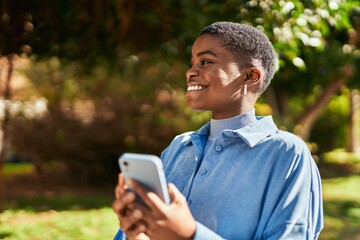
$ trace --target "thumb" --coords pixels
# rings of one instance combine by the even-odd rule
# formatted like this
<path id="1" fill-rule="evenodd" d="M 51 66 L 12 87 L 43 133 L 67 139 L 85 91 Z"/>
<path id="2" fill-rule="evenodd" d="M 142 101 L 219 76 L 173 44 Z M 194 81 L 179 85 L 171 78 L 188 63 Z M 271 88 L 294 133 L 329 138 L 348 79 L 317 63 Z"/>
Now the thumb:
<path id="1" fill-rule="evenodd" d="M 170 202 L 172 202 L 179 198 L 179 197 L 183 196 L 181 192 L 178 189 L 173 183 L 169 183 L 168 185 L 168 189 L 170 200 Z"/>

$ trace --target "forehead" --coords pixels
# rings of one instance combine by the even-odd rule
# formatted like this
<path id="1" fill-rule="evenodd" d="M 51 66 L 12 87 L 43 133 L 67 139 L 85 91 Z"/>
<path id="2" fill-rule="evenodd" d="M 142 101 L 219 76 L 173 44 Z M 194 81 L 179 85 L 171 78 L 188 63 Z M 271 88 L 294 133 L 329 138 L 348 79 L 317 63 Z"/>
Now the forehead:
<path id="1" fill-rule="evenodd" d="M 231 54 L 231 52 L 227 49 L 225 47 L 222 42 L 221 38 L 214 35 L 207 34 L 203 34 L 198 37 L 195 41 L 192 47 L 192 56 L 194 57 L 198 55 L 199 53 L 206 52 L 210 51 L 216 54 Z"/>

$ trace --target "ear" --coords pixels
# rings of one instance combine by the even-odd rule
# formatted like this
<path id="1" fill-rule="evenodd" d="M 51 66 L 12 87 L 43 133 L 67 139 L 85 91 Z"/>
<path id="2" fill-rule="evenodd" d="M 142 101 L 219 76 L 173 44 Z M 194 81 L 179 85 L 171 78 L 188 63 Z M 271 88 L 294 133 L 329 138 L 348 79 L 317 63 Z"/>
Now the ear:
<path id="1" fill-rule="evenodd" d="M 247 75 L 246 73 L 246 78 L 244 80 L 245 83 L 249 85 L 253 85 L 259 83 L 261 79 L 263 74 L 260 68 L 256 67 L 253 67 L 249 69 Z"/>

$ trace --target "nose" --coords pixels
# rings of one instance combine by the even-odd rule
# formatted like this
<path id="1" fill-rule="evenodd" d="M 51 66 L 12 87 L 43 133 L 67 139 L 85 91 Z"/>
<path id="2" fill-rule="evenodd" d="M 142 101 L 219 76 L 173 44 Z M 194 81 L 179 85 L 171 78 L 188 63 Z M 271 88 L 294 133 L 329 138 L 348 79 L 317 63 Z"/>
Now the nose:
<path id="1" fill-rule="evenodd" d="M 189 68 L 186 72 L 186 78 L 188 82 L 190 79 L 199 75 L 199 73 L 198 69 L 197 69 L 193 66 Z"/>

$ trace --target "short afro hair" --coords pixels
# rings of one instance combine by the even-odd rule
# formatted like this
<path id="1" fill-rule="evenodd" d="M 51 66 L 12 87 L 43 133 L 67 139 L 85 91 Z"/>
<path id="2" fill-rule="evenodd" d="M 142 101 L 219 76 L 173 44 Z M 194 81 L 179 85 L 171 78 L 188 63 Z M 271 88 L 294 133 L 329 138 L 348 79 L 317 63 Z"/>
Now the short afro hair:
<path id="1" fill-rule="evenodd" d="M 205 34 L 211 34 L 220 37 L 225 47 L 240 54 L 239 58 L 249 60 L 248 64 L 252 64 L 256 62 L 260 63 L 262 68 L 266 74 L 263 83 L 260 88 L 259 93 L 261 94 L 265 91 L 274 75 L 277 60 L 273 46 L 266 35 L 255 27 L 238 23 L 230 22 L 216 22 L 201 30 L 200 35 Z"/>

